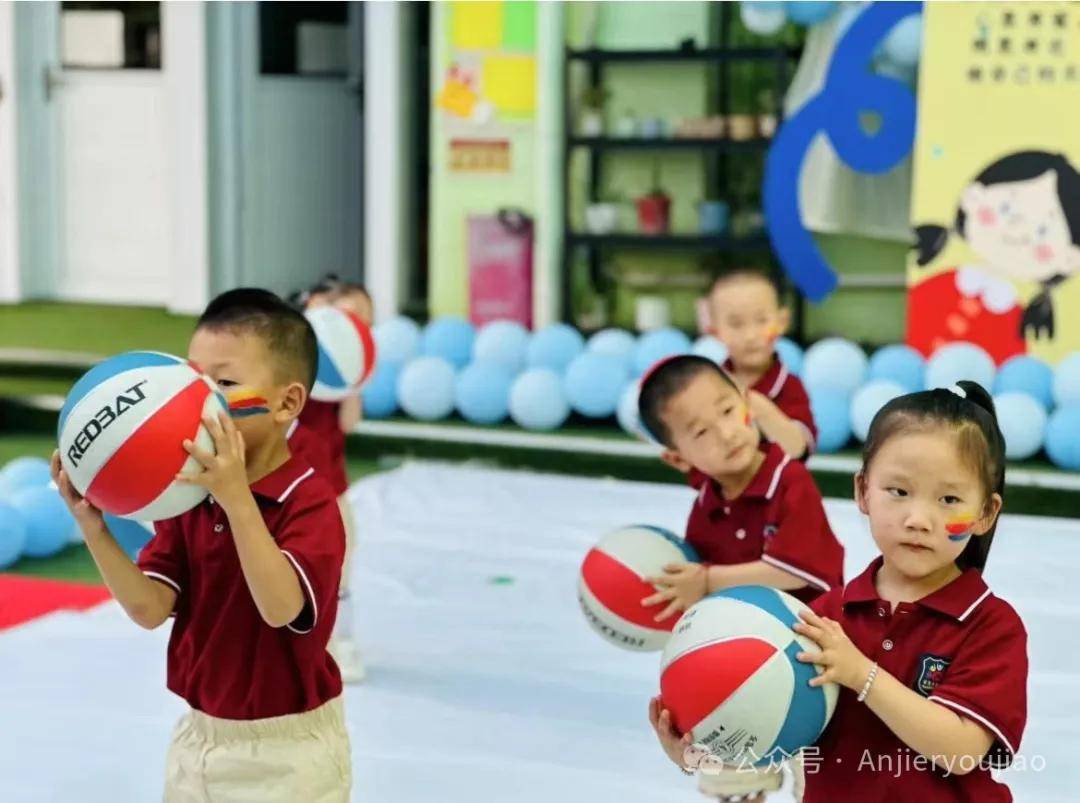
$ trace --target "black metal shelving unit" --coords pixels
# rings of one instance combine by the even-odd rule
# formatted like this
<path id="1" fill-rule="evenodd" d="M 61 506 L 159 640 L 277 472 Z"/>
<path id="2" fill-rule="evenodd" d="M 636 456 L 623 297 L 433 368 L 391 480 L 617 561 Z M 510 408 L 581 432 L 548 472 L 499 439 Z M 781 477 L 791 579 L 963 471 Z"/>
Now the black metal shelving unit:
<path id="1" fill-rule="evenodd" d="M 771 140 L 759 137 L 743 140 L 724 138 L 654 138 L 583 137 L 576 134 L 569 65 L 576 63 L 586 66 L 589 86 L 602 87 L 605 66 L 609 64 L 702 63 L 714 66 L 718 74 L 715 114 L 729 114 L 729 66 L 739 62 L 771 62 L 775 67 L 774 91 L 778 99 L 782 97 L 801 49 L 788 47 L 716 47 L 698 48 L 684 47 L 669 49 L 615 50 L 566 48 L 564 67 L 564 227 L 561 290 L 562 318 L 572 320 L 572 269 L 577 251 L 586 251 L 591 281 L 598 286 L 602 280 L 601 262 L 606 255 L 617 249 L 637 249 L 733 253 L 769 250 L 768 236 L 762 232 L 741 237 L 680 233 L 650 235 L 625 232 L 597 235 L 575 230 L 570 217 L 570 164 L 573 151 L 585 149 L 589 154 L 587 202 L 595 201 L 600 190 L 604 154 L 621 151 L 682 152 L 695 151 L 708 155 L 709 184 L 720 191 L 728 185 L 728 155 L 765 155 Z M 718 40 L 725 40 L 733 22 L 731 9 L 720 3 Z M 802 303 L 795 308 L 795 331 L 802 330 Z"/>

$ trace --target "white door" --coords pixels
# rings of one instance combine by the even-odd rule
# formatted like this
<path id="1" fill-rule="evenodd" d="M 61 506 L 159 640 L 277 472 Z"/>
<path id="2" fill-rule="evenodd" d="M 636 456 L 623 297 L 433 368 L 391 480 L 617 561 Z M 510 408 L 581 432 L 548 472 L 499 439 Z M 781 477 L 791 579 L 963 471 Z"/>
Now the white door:
<path id="1" fill-rule="evenodd" d="M 233 278 L 236 284 L 263 286 L 283 294 L 310 285 L 328 271 L 350 280 L 362 279 L 362 23 L 362 3 L 244 3 L 231 4 L 239 16 L 240 109 L 239 156 L 241 174 L 239 268 Z"/>
<path id="2" fill-rule="evenodd" d="M 59 16 L 57 58 L 42 77 L 54 112 L 58 245 L 55 296 L 66 300 L 165 305 L 170 296 L 172 235 L 170 195 L 172 189 L 167 134 L 168 109 L 166 76 L 162 66 L 162 24 L 160 3 L 141 3 L 102 9 L 107 4 L 49 3 Z"/>

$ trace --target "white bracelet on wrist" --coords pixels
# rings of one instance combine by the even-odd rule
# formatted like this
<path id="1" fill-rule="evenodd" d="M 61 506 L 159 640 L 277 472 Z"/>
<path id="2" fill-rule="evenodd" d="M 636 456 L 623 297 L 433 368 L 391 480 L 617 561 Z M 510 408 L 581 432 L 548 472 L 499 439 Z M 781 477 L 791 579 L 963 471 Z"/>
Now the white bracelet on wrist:
<path id="1" fill-rule="evenodd" d="M 857 701 L 861 703 L 865 701 L 878 674 L 879 666 L 876 661 L 872 666 L 869 672 L 865 683 L 857 697 Z"/>

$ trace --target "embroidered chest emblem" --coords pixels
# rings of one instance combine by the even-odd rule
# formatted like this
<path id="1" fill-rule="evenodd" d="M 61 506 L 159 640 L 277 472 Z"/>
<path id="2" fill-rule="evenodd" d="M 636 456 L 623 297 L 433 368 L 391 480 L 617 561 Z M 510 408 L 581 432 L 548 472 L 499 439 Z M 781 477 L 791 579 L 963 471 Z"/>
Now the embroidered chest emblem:
<path id="1" fill-rule="evenodd" d="M 763 529 L 763 535 L 765 539 L 769 539 L 776 535 L 778 531 L 778 526 L 771 524 L 767 524 Z"/>
<path id="2" fill-rule="evenodd" d="M 933 693 L 943 679 L 947 668 L 951 663 L 953 659 L 929 654 L 920 656 L 917 668 L 917 675 L 914 687 L 917 692 L 925 697 Z"/>

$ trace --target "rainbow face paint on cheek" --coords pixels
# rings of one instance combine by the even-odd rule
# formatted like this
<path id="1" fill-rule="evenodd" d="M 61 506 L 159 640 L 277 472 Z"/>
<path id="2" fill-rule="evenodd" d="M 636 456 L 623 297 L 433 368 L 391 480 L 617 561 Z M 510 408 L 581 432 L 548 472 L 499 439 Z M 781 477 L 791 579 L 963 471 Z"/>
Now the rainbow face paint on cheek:
<path id="1" fill-rule="evenodd" d="M 945 526 L 950 541 L 957 542 L 963 541 L 970 537 L 975 523 L 975 516 L 969 512 L 965 512 L 957 515 L 947 520 Z"/>
<path id="2" fill-rule="evenodd" d="M 226 393 L 230 415 L 234 418 L 244 418 L 256 415 L 266 414 L 270 412 L 267 400 L 253 391 L 239 390 Z"/>

